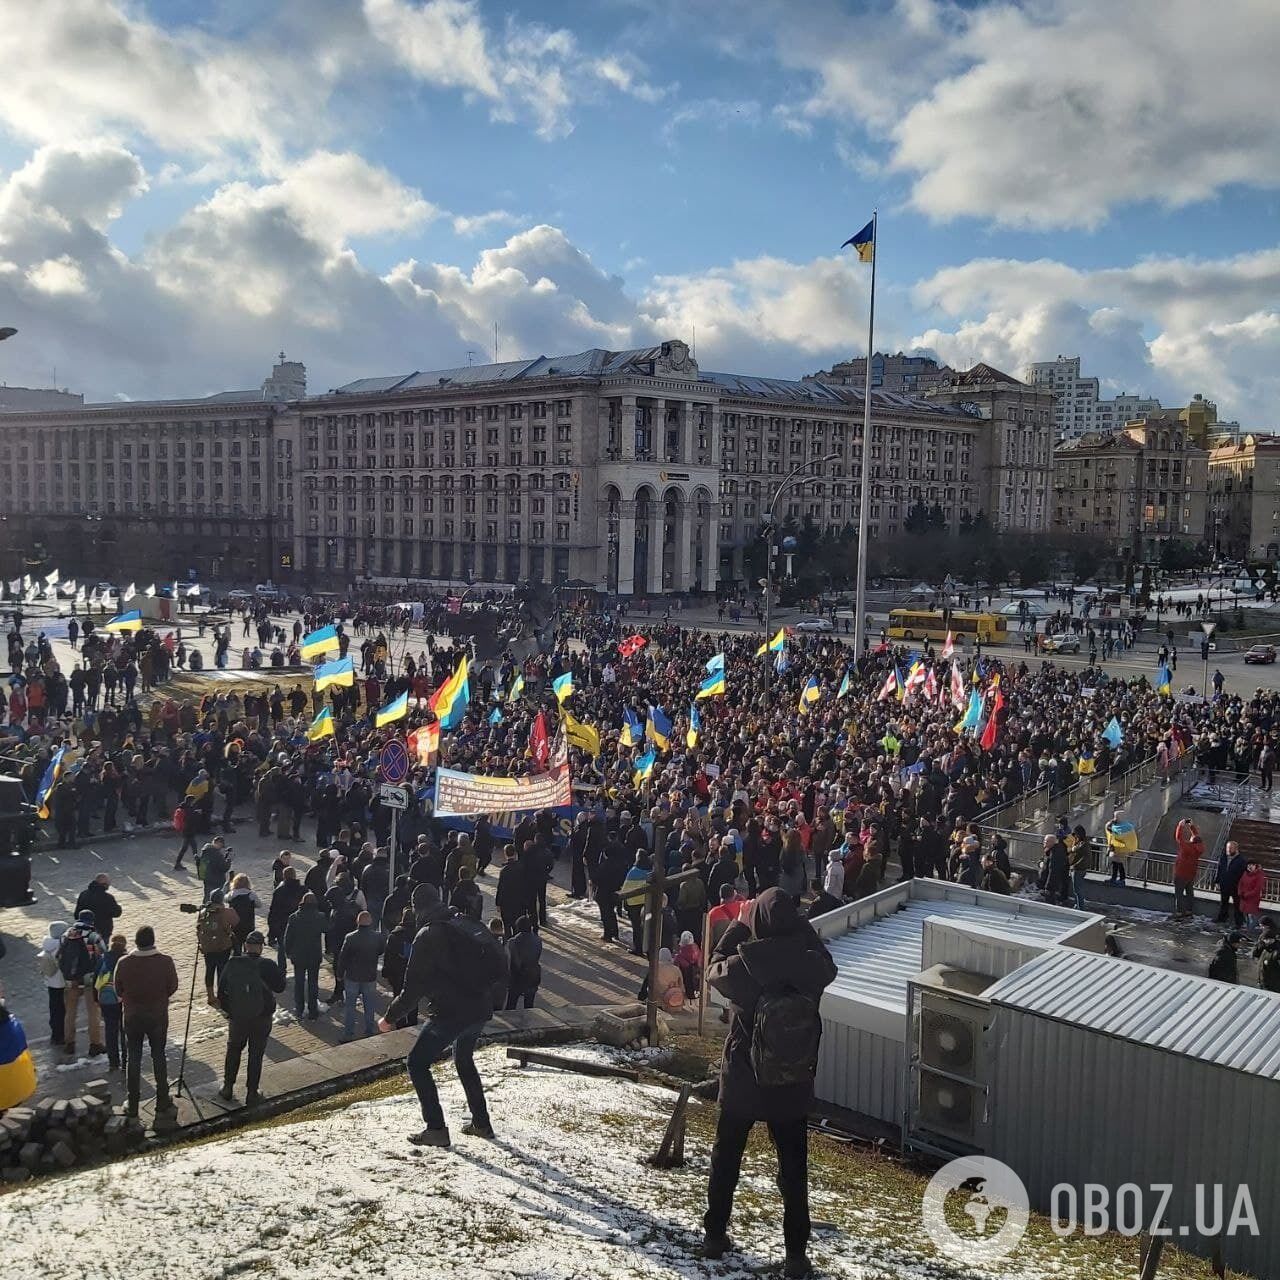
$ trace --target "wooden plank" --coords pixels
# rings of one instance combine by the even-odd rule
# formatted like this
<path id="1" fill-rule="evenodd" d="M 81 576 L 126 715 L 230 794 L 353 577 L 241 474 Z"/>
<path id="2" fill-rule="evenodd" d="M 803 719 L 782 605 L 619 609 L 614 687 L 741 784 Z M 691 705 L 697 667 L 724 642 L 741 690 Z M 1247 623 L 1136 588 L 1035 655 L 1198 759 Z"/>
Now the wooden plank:
<path id="1" fill-rule="evenodd" d="M 569 1071 L 595 1077 L 624 1079 L 634 1083 L 639 1081 L 639 1073 L 636 1069 L 574 1058 L 541 1050 L 513 1046 L 506 1049 L 507 1058 L 516 1061 L 523 1067 L 531 1064 Z"/>

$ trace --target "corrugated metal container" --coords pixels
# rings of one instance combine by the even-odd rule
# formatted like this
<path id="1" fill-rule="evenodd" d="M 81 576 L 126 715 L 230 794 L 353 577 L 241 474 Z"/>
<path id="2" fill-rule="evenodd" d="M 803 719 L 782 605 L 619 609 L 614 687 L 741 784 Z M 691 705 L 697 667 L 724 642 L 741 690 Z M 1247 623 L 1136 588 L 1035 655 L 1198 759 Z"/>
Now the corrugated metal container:
<path id="1" fill-rule="evenodd" d="M 1126 1182 L 1141 1188 L 1145 1215 L 1155 1210 L 1162 1184 L 1174 1188 L 1164 1217 L 1178 1244 L 1209 1256 L 1212 1245 L 1197 1235 L 1196 1186 L 1223 1185 L 1228 1218 L 1241 1186 L 1247 1187 L 1261 1234 L 1223 1237 L 1222 1250 L 1227 1265 L 1264 1278 L 1280 1272 L 1280 995 L 1073 950 L 1049 950 L 988 990 L 995 1014 L 990 1037 L 994 1047 L 989 1154 L 1011 1166 L 1026 1183 L 1034 1207 L 1050 1213 L 1055 1186 L 1070 1185 L 1082 1205 L 1084 1183 L 1101 1184 L 1113 1198 Z M 1212 1218 L 1213 1197 L 1207 1193 L 1200 1219 Z"/>
<path id="2" fill-rule="evenodd" d="M 916 879 L 896 885 L 819 918 L 813 923 L 834 957 L 839 973 L 821 1001 L 824 1031 L 816 1089 L 818 1099 L 898 1126 L 903 1119 L 908 982 L 925 967 L 925 938 L 930 921 L 971 934 L 967 949 L 989 959 L 991 951 L 982 949 L 983 936 L 1007 945 L 1019 962 L 1038 949 L 1056 944 L 1102 948 L 1102 928 L 1098 917 L 1021 898 L 989 894 L 946 882 Z M 949 953 L 954 940 L 944 929 L 929 950 Z"/>

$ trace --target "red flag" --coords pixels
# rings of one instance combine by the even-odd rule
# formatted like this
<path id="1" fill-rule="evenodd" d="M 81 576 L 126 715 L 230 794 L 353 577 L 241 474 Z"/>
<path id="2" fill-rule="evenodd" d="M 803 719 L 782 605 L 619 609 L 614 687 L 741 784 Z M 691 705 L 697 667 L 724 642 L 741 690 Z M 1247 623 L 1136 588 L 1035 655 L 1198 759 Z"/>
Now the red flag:
<path id="1" fill-rule="evenodd" d="M 550 756 L 550 745 L 544 713 L 540 711 L 534 720 L 530 736 L 530 751 L 531 757 L 537 770 L 542 771 L 548 767 Z"/>
<path id="2" fill-rule="evenodd" d="M 461 597 L 448 596 L 446 600 L 446 609 L 449 614 L 459 614 L 462 602 Z"/>
<path id="3" fill-rule="evenodd" d="M 997 687 L 985 729 L 980 740 L 980 745 L 983 750 L 992 750 L 997 743 L 999 728 L 999 716 L 1005 701 L 1003 691 Z"/>
<path id="4" fill-rule="evenodd" d="M 647 639 L 639 634 L 634 634 L 619 643 L 618 650 L 621 657 L 627 660 L 647 644 Z"/>

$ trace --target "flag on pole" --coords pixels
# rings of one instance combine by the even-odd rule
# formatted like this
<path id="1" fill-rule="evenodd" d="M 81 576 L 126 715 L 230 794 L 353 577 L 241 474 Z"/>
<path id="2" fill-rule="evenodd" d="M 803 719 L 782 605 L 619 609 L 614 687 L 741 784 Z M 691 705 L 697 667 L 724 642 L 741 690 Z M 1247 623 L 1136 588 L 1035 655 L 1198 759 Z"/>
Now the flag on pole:
<path id="1" fill-rule="evenodd" d="M 686 744 L 689 749 L 696 748 L 701 727 L 701 720 L 700 713 L 695 701 L 690 707 L 689 722 L 689 727 L 686 733 Z"/>
<path id="2" fill-rule="evenodd" d="M 838 700 L 842 699 L 847 696 L 850 691 L 852 686 L 849 668 L 844 673 L 836 696 Z"/>
<path id="3" fill-rule="evenodd" d="M 923 661 L 917 659 L 910 668 L 905 683 L 905 694 L 909 695 L 924 686 L 926 679 L 926 672 Z"/>
<path id="4" fill-rule="evenodd" d="M 300 646 L 300 652 L 303 659 L 309 661 L 316 657 L 322 656 L 330 650 L 339 648 L 339 641 L 335 626 L 331 624 L 303 637 Z"/>
<path id="5" fill-rule="evenodd" d="M 934 671 L 930 667 L 925 680 L 923 690 L 923 696 L 927 702 L 932 702 L 937 700 L 938 696 L 938 683 Z"/>
<path id="6" fill-rule="evenodd" d="M 661 706 L 650 706 L 648 719 L 645 728 L 645 737 L 663 750 L 669 750 L 669 741 L 672 730 L 672 722 Z"/>
<path id="7" fill-rule="evenodd" d="M 524 678 L 522 673 L 517 671 L 514 677 L 506 698 L 508 703 L 515 703 L 522 695 L 525 684 Z"/>
<path id="8" fill-rule="evenodd" d="M 1123 730 L 1117 719 L 1113 716 L 1101 735 L 1113 748 L 1117 748 L 1123 743 Z"/>
<path id="9" fill-rule="evenodd" d="M 944 643 L 942 654 L 944 660 L 952 657 L 955 649 L 954 640 L 952 631 L 948 629 Z"/>
<path id="10" fill-rule="evenodd" d="M 563 704 L 565 700 L 571 696 L 574 691 L 573 675 L 570 670 L 552 680 L 552 687 L 558 702 Z"/>
<path id="11" fill-rule="evenodd" d="M 429 766 L 439 750 L 440 726 L 438 722 L 433 722 L 419 728 L 408 735 L 408 744 L 411 752 L 421 766 Z"/>
<path id="12" fill-rule="evenodd" d="M 983 750 L 991 751 L 995 746 L 999 735 L 999 714 L 1004 706 L 1005 700 L 1003 692 L 997 685 L 986 726 L 980 740 L 980 745 Z"/>
<path id="13" fill-rule="evenodd" d="M 899 702 L 905 701 L 906 693 L 906 682 L 901 672 L 895 663 L 895 672 L 897 696 Z"/>
<path id="14" fill-rule="evenodd" d="M 429 704 L 444 731 L 451 731 L 457 728 L 465 716 L 470 699 L 468 659 L 464 654 L 455 671 L 430 697 Z"/>
<path id="15" fill-rule="evenodd" d="M 638 786 L 652 774 L 656 760 L 656 751 L 652 747 L 635 759 L 633 769 L 633 783 Z"/>
<path id="16" fill-rule="evenodd" d="M 628 659 L 639 651 L 648 643 L 646 637 L 638 634 L 634 634 L 618 643 L 618 650 L 621 657 Z"/>
<path id="17" fill-rule="evenodd" d="M 135 583 L 131 582 L 122 597 L 122 603 L 126 603 L 134 598 L 137 593 Z"/>
<path id="18" fill-rule="evenodd" d="M 721 669 L 710 674 L 703 680 L 695 697 L 696 700 L 725 694 L 726 689 L 725 672 Z"/>
<path id="19" fill-rule="evenodd" d="M 102 625 L 102 630 L 113 632 L 136 632 L 142 629 L 142 621 L 140 611 L 135 610 L 118 615 Z"/>
<path id="20" fill-rule="evenodd" d="M 494 706 L 488 718 L 489 725 L 497 725 L 503 723 L 503 715 L 500 706 Z"/>
<path id="21" fill-rule="evenodd" d="M 54 754 L 42 777 L 36 796 L 36 807 L 39 818 L 47 820 L 50 816 L 48 801 L 51 794 L 62 774 L 66 748 L 62 747 Z"/>
<path id="22" fill-rule="evenodd" d="M 336 736 L 331 707 L 323 707 L 309 727 L 306 734 L 308 741 L 313 742 L 321 740 L 327 736 Z"/>
<path id="23" fill-rule="evenodd" d="M 24 574 L 22 578 L 22 587 L 24 591 L 30 589 L 32 585 L 32 579 L 30 574 Z"/>
<path id="24" fill-rule="evenodd" d="M 569 744 L 587 752 L 594 758 L 599 756 L 601 748 L 599 732 L 596 728 L 578 721 L 568 711 L 562 711 L 562 718 L 566 740 Z"/>
<path id="25" fill-rule="evenodd" d="M 529 752 L 530 756 L 538 770 L 546 770 L 550 757 L 550 746 L 545 716 L 543 712 L 539 711 L 534 720 L 530 730 Z"/>
<path id="26" fill-rule="evenodd" d="M 352 687 L 355 682 L 353 660 L 351 656 L 315 667 L 313 674 L 316 692 L 322 691 L 332 686 L 343 687 Z"/>
<path id="27" fill-rule="evenodd" d="M 644 724 L 631 707 L 625 707 L 624 712 L 624 719 L 620 737 L 620 744 L 625 747 L 635 747 L 643 740 L 644 732 Z"/>
<path id="28" fill-rule="evenodd" d="M 874 220 L 867 222 L 867 225 L 847 240 L 839 247 L 843 248 L 852 246 L 856 251 L 861 262 L 874 262 Z"/>
<path id="29" fill-rule="evenodd" d="M 785 627 L 781 627 L 777 632 L 772 639 L 760 645 L 756 652 L 756 657 L 762 656 L 767 652 L 779 652 L 783 650 L 785 646 Z"/>
<path id="30" fill-rule="evenodd" d="M 811 675 L 802 690 L 799 698 L 798 711 L 802 713 L 807 713 L 809 706 L 818 701 L 821 695 L 821 688 L 816 675 Z"/>
<path id="31" fill-rule="evenodd" d="M 705 666 L 705 671 L 709 674 L 713 674 L 725 671 L 725 656 L 724 652 L 719 652 L 709 659 Z"/>
<path id="32" fill-rule="evenodd" d="M 191 584 L 187 589 L 186 594 L 187 598 L 198 598 L 201 594 L 202 589 L 199 584 Z"/>
<path id="33" fill-rule="evenodd" d="M 976 730 L 982 720 L 983 702 L 982 694 L 976 689 L 970 691 L 967 708 L 961 720 L 955 727 L 957 731 L 971 731 Z"/>
<path id="34" fill-rule="evenodd" d="M 154 583 L 151 584 L 145 589 L 144 594 L 147 598 L 154 598 L 156 594 L 156 588 Z"/>
<path id="35" fill-rule="evenodd" d="M 893 695 L 897 688 L 898 676 L 896 668 L 893 668 L 888 674 L 877 696 L 877 701 L 883 702 Z"/>
<path id="36" fill-rule="evenodd" d="M 45 576 L 44 580 L 46 585 L 51 587 L 56 585 L 59 581 L 60 576 L 59 572 L 56 568 Z"/>
<path id="37" fill-rule="evenodd" d="M 965 682 L 958 663 L 953 660 L 951 672 L 950 691 L 952 702 L 958 711 L 965 707 L 966 701 Z"/>
<path id="38" fill-rule="evenodd" d="M 408 698 L 407 691 L 402 693 L 395 699 L 378 710 L 375 716 L 375 728 L 382 728 L 406 717 L 408 708 Z"/>
<path id="39" fill-rule="evenodd" d="M 1156 688 L 1158 693 L 1165 696 L 1171 696 L 1171 672 L 1167 664 L 1162 663 L 1157 673 L 1156 682 Z"/>

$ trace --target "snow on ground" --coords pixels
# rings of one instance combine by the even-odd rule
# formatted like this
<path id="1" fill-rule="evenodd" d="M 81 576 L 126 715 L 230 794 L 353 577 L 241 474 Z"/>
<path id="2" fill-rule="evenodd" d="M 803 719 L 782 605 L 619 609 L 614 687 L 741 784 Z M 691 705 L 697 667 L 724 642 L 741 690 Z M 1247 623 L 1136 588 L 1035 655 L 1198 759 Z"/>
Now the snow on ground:
<path id="1" fill-rule="evenodd" d="M 453 1150 L 418 1150 L 406 1140 L 421 1124 L 413 1094 L 356 1103 L 316 1118 L 251 1129 L 211 1142 L 178 1147 L 19 1189 L 3 1198 L 5 1274 L 41 1280 L 225 1280 L 232 1275 L 298 1280 L 445 1277 L 644 1280 L 702 1277 L 730 1280 L 775 1273 L 783 1250 L 772 1154 L 749 1153 L 732 1226 L 738 1250 L 721 1263 L 697 1261 L 709 1155 L 703 1112 L 691 1124 L 685 1169 L 658 1173 L 640 1161 L 656 1147 L 675 1095 L 664 1089 L 535 1068 L 519 1069 L 496 1048 L 478 1057 L 499 1139 L 491 1143 L 460 1134 L 464 1101 L 451 1065 L 438 1072 L 454 1138 Z M 831 1147 L 822 1155 L 815 1142 L 812 1205 L 814 1219 L 831 1224 L 816 1232 L 810 1251 L 821 1274 L 851 1280 L 948 1280 L 987 1275 L 1022 1280 L 1104 1275 L 1040 1251 L 1031 1271 L 1007 1261 L 990 1272 L 963 1270 L 929 1259 L 919 1224 L 919 1188 L 910 1176 L 881 1161 L 874 1179 Z"/>

